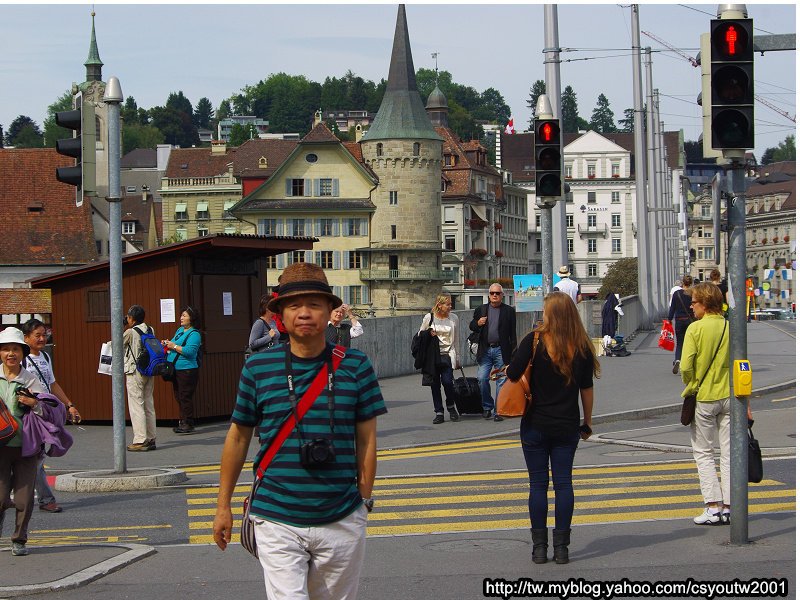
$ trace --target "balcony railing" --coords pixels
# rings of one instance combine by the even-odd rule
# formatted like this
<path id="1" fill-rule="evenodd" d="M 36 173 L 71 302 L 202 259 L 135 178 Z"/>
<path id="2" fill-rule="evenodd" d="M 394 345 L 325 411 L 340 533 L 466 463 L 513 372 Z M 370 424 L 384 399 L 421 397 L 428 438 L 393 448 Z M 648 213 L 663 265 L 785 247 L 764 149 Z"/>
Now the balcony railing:
<path id="1" fill-rule="evenodd" d="M 605 224 L 593 226 L 578 224 L 578 231 L 580 236 L 583 237 L 587 235 L 593 235 L 597 234 L 602 235 L 605 239 L 608 235 L 608 226 Z"/>
<path id="2" fill-rule="evenodd" d="M 447 271 L 435 269 L 363 269 L 359 271 L 360 280 L 365 281 L 384 281 L 388 280 L 403 281 L 446 281 L 451 279 L 452 275 Z"/>

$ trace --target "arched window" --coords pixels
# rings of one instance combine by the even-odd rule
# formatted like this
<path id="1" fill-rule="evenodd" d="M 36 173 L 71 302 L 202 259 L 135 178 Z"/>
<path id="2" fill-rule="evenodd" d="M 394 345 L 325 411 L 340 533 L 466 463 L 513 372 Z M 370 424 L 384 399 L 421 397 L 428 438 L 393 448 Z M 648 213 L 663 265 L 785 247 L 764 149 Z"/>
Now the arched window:
<path id="1" fill-rule="evenodd" d="M 383 155 L 383 145 L 382 143 L 378 143 L 376 147 L 376 153 L 378 157 L 382 157 Z"/>
<path id="2" fill-rule="evenodd" d="M 420 147 L 421 147 L 420 143 L 416 142 L 413 145 L 413 155 L 416 156 L 420 156 Z"/>

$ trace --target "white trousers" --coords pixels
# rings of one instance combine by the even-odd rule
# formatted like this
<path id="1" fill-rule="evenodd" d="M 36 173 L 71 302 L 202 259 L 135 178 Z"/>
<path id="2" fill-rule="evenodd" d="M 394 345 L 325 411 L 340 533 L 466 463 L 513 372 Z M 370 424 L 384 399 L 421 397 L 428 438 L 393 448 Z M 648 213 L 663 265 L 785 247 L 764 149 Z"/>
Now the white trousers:
<path id="1" fill-rule="evenodd" d="M 695 461 L 697 465 L 702 495 L 706 504 L 721 502 L 725 505 L 730 505 L 730 399 L 726 399 L 710 402 L 697 401 L 695 417 L 691 425 L 691 442 Z M 717 438 L 720 446 L 720 463 L 721 485 L 718 478 L 714 458 L 714 446 Z"/>
<path id="2" fill-rule="evenodd" d="M 366 508 L 362 506 L 351 514 L 337 522 L 321 526 L 307 527 L 296 527 L 276 522 L 254 519 L 256 539 L 259 557 L 264 573 L 266 591 L 268 600 L 354 600 L 357 596 L 360 574 L 365 552 L 367 515 Z"/>
<path id="3" fill-rule="evenodd" d="M 147 377 L 137 371 L 132 374 L 126 374 L 126 386 L 128 394 L 128 406 L 133 433 L 132 443 L 142 443 L 146 440 L 154 440 L 156 436 L 156 419 L 153 394 L 154 384 L 153 377 Z"/>

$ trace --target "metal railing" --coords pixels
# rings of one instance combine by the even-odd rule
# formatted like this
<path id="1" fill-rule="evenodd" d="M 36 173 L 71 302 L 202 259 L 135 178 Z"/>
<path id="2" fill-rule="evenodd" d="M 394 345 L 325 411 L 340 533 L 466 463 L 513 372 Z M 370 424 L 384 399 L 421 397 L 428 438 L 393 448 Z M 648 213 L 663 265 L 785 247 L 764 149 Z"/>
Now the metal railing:
<path id="1" fill-rule="evenodd" d="M 451 279 L 452 275 L 444 270 L 432 269 L 363 269 L 359 271 L 360 280 L 365 281 L 402 280 L 408 281 L 417 280 L 426 280 L 446 281 Z"/>

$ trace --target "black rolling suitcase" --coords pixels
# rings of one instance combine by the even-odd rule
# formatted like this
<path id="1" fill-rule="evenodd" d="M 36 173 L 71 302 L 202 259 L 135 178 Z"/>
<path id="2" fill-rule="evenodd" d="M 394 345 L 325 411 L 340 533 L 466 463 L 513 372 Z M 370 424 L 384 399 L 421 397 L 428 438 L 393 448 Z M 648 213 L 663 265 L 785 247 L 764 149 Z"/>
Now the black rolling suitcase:
<path id="1" fill-rule="evenodd" d="M 481 414 L 483 411 L 481 393 L 477 377 L 466 377 L 462 368 L 461 370 L 461 377 L 454 379 L 455 401 L 457 410 L 462 414 Z"/>

